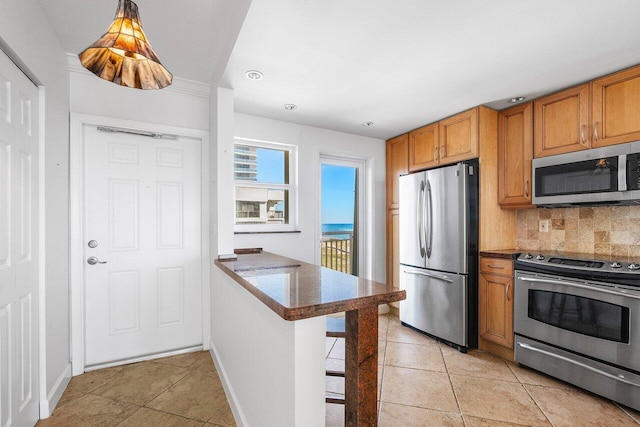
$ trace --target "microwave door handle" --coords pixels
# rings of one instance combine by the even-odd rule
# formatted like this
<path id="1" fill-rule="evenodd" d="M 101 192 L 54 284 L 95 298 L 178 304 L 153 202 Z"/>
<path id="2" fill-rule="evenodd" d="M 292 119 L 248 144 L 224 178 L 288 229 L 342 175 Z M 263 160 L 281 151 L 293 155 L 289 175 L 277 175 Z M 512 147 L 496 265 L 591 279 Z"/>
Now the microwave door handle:
<path id="1" fill-rule="evenodd" d="M 623 154 L 619 156 L 618 163 L 618 177 L 617 175 L 618 182 L 618 191 L 628 191 L 627 182 L 627 154 Z"/>
<path id="2" fill-rule="evenodd" d="M 426 192 L 425 196 L 426 206 L 428 207 L 427 218 L 427 225 L 425 228 L 425 241 L 426 247 L 427 257 L 431 257 L 432 250 L 433 230 L 433 210 L 432 191 L 430 181 L 427 180 Z M 426 235 L 428 230 L 428 236 Z"/>
<path id="3" fill-rule="evenodd" d="M 640 387 L 640 384 L 635 383 L 619 376 L 606 372 L 591 366 L 583 363 L 579 361 L 574 360 L 561 355 L 550 352 L 525 343 L 518 342 L 517 345 L 527 350 L 540 353 L 550 357 L 558 359 L 575 365 L 619 382 L 636 387 Z"/>

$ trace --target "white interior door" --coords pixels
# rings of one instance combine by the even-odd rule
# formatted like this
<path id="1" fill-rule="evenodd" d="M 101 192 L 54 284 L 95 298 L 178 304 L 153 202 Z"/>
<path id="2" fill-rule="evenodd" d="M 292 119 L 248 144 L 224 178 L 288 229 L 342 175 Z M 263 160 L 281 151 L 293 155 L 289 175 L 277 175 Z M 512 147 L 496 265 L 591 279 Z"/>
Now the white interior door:
<path id="1" fill-rule="evenodd" d="M 38 89 L 0 50 L 0 427 L 34 425 L 39 418 L 38 397 L 38 275 L 39 269 L 38 246 Z"/>
<path id="2" fill-rule="evenodd" d="M 85 125 L 83 140 L 85 157 L 84 170 L 84 216 L 85 328 L 85 367 L 93 366 L 202 345 L 201 214 L 201 140 L 186 138 L 169 140 L 131 134 L 106 132 Z M 94 256 L 98 263 L 92 265 L 87 261 Z"/>

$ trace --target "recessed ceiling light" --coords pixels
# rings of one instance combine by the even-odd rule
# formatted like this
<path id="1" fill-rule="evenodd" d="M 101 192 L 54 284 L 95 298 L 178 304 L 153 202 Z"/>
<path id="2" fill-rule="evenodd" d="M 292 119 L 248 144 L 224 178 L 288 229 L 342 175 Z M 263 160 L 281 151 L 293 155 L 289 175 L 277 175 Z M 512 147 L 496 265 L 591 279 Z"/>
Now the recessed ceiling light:
<path id="1" fill-rule="evenodd" d="M 297 108 L 298 107 L 294 104 L 284 104 L 284 108 L 287 110 L 293 110 Z"/>
<path id="2" fill-rule="evenodd" d="M 517 103 L 522 101 L 526 99 L 524 96 L 519 96 L 512 98 L 508 101 L 511 103 Z"/>
<path id="3" fill-rule="evenodd" d="M 245 73 L 245 74 L 248 79 L 253 80 L 260 80 L 264 78 L 263 73 L 257 70 L 250 70 Z"/>
<path id="4" fill-rule="evenodd" d="M 374 122 L 368 121 L 362 123 L 362 126 L 367 127 L 372 127 L 374 124 Z"/>

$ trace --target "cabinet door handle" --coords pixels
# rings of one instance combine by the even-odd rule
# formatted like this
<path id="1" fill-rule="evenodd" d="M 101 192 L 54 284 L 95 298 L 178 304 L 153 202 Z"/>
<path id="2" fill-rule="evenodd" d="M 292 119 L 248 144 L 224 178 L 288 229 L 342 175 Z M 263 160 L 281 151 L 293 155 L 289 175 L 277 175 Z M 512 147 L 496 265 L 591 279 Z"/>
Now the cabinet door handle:
<path id="1" fill-rule="evenodd" d="M 525 185 L 525 197 L 529 198 L 529 180 L 526 180 Z"/>
<path id="2" fill-rule="evenodd" d="M 437 160 L 438 158 L 438 146 L 434 146 L 434 160 Z"/>
<path id="3" fill-rule="evenodd" d="M 500 266 L 493 265 L 489 264 L 486 265 L 490 268 L 500 269 L 504 269 L 504 267 Z"/>
<path id="4" fill-rule="evenodd" d="M 511 282 L 509 282 L 507 283 L 506 292 L 506 299 L 507 301 L 511 301 L 510 295 L 509 291 L 511 286 Z"/>
<path id="5" fill-rule="evenodd" d="M 582 124 L 584 125 L 581 125 L 580 137 L 581 139 L 581 144 L 584 145 L 586 144 L 586 140 L 585 133 L 586 125 Z"/>
<path id="6" fill-rule="evenodd" d="M 443 144 L 443 146 L 440 146 L 440 157 L 441 159 L 445 157 L 446 155 L 446 148 Z"/>
<path id="7" fill-rule="evenodd" d="M 598 129 L 599 123 L 597 120 L 594 124 L 594 137 L 595 141 L 597 141 L 599 140 Z"/>

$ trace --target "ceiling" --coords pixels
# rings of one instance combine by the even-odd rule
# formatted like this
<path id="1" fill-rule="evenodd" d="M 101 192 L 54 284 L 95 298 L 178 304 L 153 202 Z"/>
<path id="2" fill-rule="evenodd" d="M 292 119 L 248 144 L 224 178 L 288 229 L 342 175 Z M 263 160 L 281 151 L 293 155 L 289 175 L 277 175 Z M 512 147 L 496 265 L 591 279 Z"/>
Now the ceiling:
<path id="1" fill-rule="evenodd" d="M 521 95 L 530 99 L 640 62 L 640 2 L 636 0 L 273 0 L 137 0 L 147 37 L 165 65 L 178 77 L 211 83 L 234 89 L 236 111 L 340 131 L 385 139 L 477 105 L 486 105 L 498 109 L 508 107 L 508 99 Z M 98 38 L 108 26 L 118 3 L 114 0 L 38 0 L 68 52 L 78 53 Z M 262 71 L 265 77 L 259 81 L 248 81 L 244 72 L 255 69 Z M 283 108 L 287 102 L 299 107 L 290 111 Z M 375 124 L 369 128 L 360 125 L 368 120 Z"/>
<path id="2" fill-rule="evenodd" d="M 153 48 L 164 65 L 176 77 L 207 83 L 218 81 L 223 72 L 251 0 L 134 0 L 138 7 L 144 31 Z M 37 0 L 41 7 L 54 28 L 65 50 L 71 53 L 79 53 L 103 35 L 113 20 L 118 4 L 118 0 Z"/>

